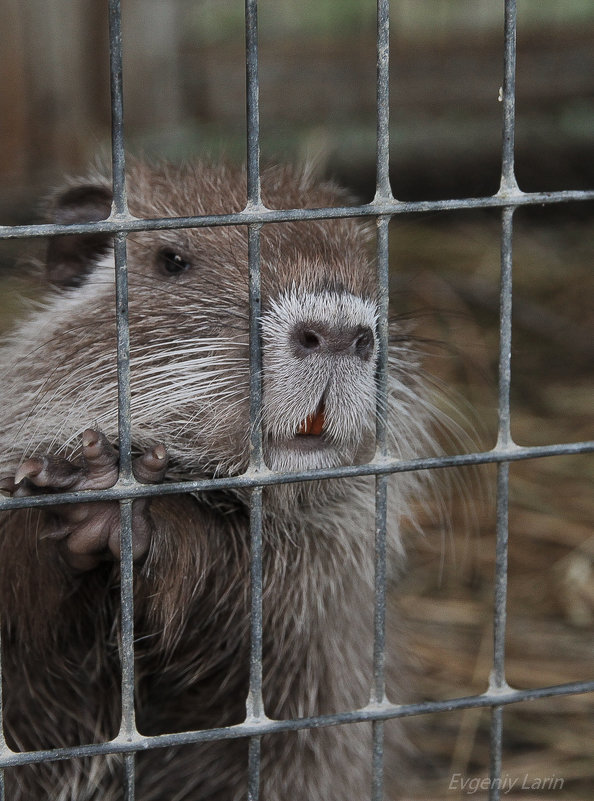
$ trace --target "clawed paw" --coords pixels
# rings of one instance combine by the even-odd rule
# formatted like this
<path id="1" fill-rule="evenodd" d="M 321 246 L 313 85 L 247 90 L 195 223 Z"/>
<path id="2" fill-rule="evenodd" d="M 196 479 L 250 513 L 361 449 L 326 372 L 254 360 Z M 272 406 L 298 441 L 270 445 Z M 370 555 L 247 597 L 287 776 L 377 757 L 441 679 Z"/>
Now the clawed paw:
<path id="1" fill-rule="evenodd" d="M 82 455 L 74 461 L 51 455 L 30 458 L 23 462 L 14 475 L 0 479 L 0 488 L 8 492 L 15 498 L 63 491 L 94 490 L 112 487 L 118 479 L 118 454 L 101 432 L 88 428 L 82 435 Z M 61 541 L 68 564 L 78 570 L 89 570 L 107 558 L 120 558 L 120 523 L 119 504 L 115 501 L 100 501 L 96 502 L 60 504 L 48 508 L 48 522 L 40 535 Z M 134 461 L 133 468 L 137 480 L 143 483 L 160 483 L 164 478 L 168 463 L 167 450 L 160 444 L 145 452 Z M 151 527 L 149 509 L 150 499 L 140 499 L 133 502 L 133 557 L 137 562 L 146 555 L 150 543 Z"/>

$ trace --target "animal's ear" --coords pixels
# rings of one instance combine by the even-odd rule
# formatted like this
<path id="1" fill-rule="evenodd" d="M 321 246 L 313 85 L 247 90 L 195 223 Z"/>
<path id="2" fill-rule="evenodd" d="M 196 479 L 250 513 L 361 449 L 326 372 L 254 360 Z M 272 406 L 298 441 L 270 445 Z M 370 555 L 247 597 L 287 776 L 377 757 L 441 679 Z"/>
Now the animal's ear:
<path id="1" fill-rule="evenodd" d="M 98 259 L 107 253 L 112 246 L 112 235 L 104 232 L 86 234 L 60 235 L 50 238 L 47 251 L 46 266 L 48 281 L 62 287 L 73 287 L 80 286 L 92 271 Z M 49 208 L 49 221 L 60 224 L 71 224 L 104 220 L 110 215 L 112 200 L 112 193 L 106 186 L 96 185 L 82 185 L 71 187 L 55 197 Z"/>

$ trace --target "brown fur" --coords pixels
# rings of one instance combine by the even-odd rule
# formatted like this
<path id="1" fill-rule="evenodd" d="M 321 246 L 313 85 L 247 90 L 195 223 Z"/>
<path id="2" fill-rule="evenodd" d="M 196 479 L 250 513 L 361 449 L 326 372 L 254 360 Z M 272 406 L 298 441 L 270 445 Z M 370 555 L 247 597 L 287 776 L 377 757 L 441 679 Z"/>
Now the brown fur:
<path id="1" fill-rule="evenodd" d="M 248 463 L 247 238 L 241 226 L 134 234 L 129 237 L 133 444 L 138 453 L 162 441 L 171 455 L 167 479 L 235 474 Z M 150 734 L 229 725 L 244 720 L 249 663 L 249 539 L 246 500 L 242 492 L 159 497 L 150 502 L 151 538 L 149 553 L 135 575 L 136 620 L 137 721 L 140 732 Z M 266 489 L 264 496 L 264 696 L 267 715 L 279 718 L 327 713 L 366 705 L 371 685 L 374 500 L 373 479 L 360 478 Z M 10 747 L 36 749 L 98 741 L 116 736 L 119 726 L 119 567 L 112 559 L 81 575 L 71 571 L 63 545 L 49 538 L 56 512 L 23 510 L 3 513 L 0 520 L 0 596 L 3 612 L 5 727 Z M 104 262 L 110 244 L 100 236 L 93 240 L 63 237 L 49 248 L 47 277 L 55 285 L 44 308 L 36 309 L 21 325 L 1 354 L 0 424 L 3 472 L 13 472 L 25 456 L 48 453 L 75 458 L 84 428 L 100 428 L 113 443 L 117 438 L 113 291 Z M 283 400 L 283 378 L 275 361 L 276 335 L 265 327 L 270 304 L 293 286 L 313 299 L 325 292 L 375 302 L 375 272 L 368 255 L 368 231 L 356 220 L 270 224 L 262 230 L 264 357 L 264 416 L 266 459 L 274 459 L 275 445 L 265 436 Z M 365 798 L 369 792 L 370 728 L 360 724 L 264 737 L 261 797 L 267 801 L 332 801 Z M 245 798 L 247 742 L 238 740 L 142 753 L 137 758 L 138 801 Z M 203 165 L 149 167 L 137 162 L 129 174 L 130 210 L 139 217 L 232 212 L 244 207 L 245 175 L 240 171 Z M 122 798 L 118 757 L 88 759 L 7 770 L 9 797 L 16 801 L 115 801 Z M 393 447 L 406 458 L 428 447 L 428 405 L 422 394 L 416 357 L 401 331 L 391 350 L 390 422 Z M 346 195 L 330 184 L 315 185 L 306 175 L 280 167 L 263 175 L 264 202 L 273 207 L 344 205 Z M 99 219 L 110 187 L 100 175 L 75 183 L 49 203 L 51 219 Z M 367 399 L 358 438 L 350 431 L 331 457 L 334 464 L 366 461 L 373 453 L 373 400 Z M 404 476 L 392 482 L 388 534 L 392 558 L 398 559 L 399 524 L 417 480 Z M 210 390 L 204 372 L 188 363 L 204 337 L 214 340 L 210 358 L 218 377 Z M 169 249 L 191 260 L 192 270 L 174 277 L 159 273 L 158 252 Z M 338 376 L 337 407 L 352 404 L 347 378 Z M 193 369 L 191 388 L 174 389 L 173 375 L 188 376 Z"/>

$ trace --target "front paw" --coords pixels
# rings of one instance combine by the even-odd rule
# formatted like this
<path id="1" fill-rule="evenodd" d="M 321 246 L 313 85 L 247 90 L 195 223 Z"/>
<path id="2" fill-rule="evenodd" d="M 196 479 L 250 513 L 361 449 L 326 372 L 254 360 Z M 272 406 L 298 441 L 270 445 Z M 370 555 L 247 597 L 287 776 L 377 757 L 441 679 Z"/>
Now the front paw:
<path id="1" fill-rule="evenodd" d="M 0 479 L 0 488 L 18 497 L 56 492 L 110 488 L 116 483 L 118 476 L 118 455 L 102 433 L 88 428 L 82 435 L 82 453 L 80 458 L 72 461 L 51 455 L 27 459 L 17 470 L 14 476 Z M 120 520 L 118 501 L 101 501 L 77 504 L 59 504 L 49 509 L 48 522 L 41 535 L 61 541 L 66 560 L 72 568 L 83 571 L 91 569 L 107 558 L 120 558 Z M 163 480 L 169 460 L 165 447 L 160 444 L 140 455 L 133 463 L 134 473 L 138 481 L 145 483 L 158 483 Z M 133 556 L 136 562 L 145 556 L 150 545 L 151 523 L 149 509 L 151 499 L 140 499 L 133 502 Z"/>

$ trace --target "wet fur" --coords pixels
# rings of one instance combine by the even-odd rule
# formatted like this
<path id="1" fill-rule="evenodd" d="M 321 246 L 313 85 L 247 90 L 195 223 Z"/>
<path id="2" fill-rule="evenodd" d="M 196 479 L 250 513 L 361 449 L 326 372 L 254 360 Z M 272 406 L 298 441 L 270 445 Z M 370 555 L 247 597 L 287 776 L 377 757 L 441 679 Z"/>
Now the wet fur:
<path id="1" fill-rule="evenodd" d="M 171 456 L 168 479 L 237 474 L 248 464 L 247 232 L 239 226 L 132 234 L 129 241 L 133 445 L 137 451 L 163 441 Z M 154 498 L 150 510 L 154 531 L 147 560 L 135 571 L 137 714 L 139 731 L 149 734 L 228 725 L 244 719 L 249 661 L 249 541 L 246 499 L 241 492 Z M 373 479 L 359 478 L 267 488 L 264 493 L 264 697 L 268 716 L 284 718 L 344 710 L 367 704 L 371 685 L 374 501 Z M 11 748 L 39 749 L 108 739 L 119 731 L 118 566 L 110 561 L 83 575 L 73 575 L 48 532 L 52 513 L 27 510 L 1 513 L 0 526 L 0 597 L 3 613 L 5 728 Z M 55 287 L 12 335 L 1 353 L 0 424 L 3 473 L 13 472 L 26 455 L 52 453 L 73 457 L 89 424 L 117 441 L 113 262 L 102 242 L 72 283 L 54 268 Z M 274 438 L 288 435 L 310 410 L 307 388 L 289 352 L 281 353 L 282 317 L 310 304 L 315 315 L 325 294 L 332 314 L 343 316 L 340 298 L 356 297 L 375 309 L 375 271 L 369 257 L 369 228 L 354 219 L 267 225 L 262 229 L 265 454 L 272 467 L 294 469 L 320 464 L 320 455 L 298 455 L 274 445 Z M 368 797 L 371 729 L 360 724 L 263 738 L 262 798 L 268 801 L 334 801 Z M 140 801 L 244 798 L 248 744 L 240 740 L 138 754 L 137 797 Z M 138 161 L 130 170 L 128 189 L 131 212 L 140 218 L 240 211 L 245 203 L 245 173 L 206 165 L 148 167 Z M 9 797 L 18 801 L 115 801 L 122 798 L 120 764 L 116 756 L 7 770 Z M 402 459 L 435 450 L 430 431 L 431 406 L 408 330 L 394 326 L 390 358 L 390 445 Z M 366 376 L 343 377 L 329 393 L 336 439 L 323 464 L 362 462 L 374 455 L 374 370 Z M 344 205 L 348 198 L 332 184 L 316 184 L 304 173 L 277 167 L 263 175 L 264 202 L 273 207 Z M 388 540 L 392 565 L 401 563 L 400 524 L 421 484 L 413 474 L 404 474 L 391 481 Z M 155 254 L 165 248 L 187 256 L 193 269 L 175 278 L 159 272 Z M 49 202 L 49 218 L 64 220 L 61 194 Z M 107 180 L 96 174 L 85 182 L 109 191 Z M 391 675 L 398 675 L 398 662 L 392 658 Z M 400 765 L 389 751 L 389 765 Z"/>

